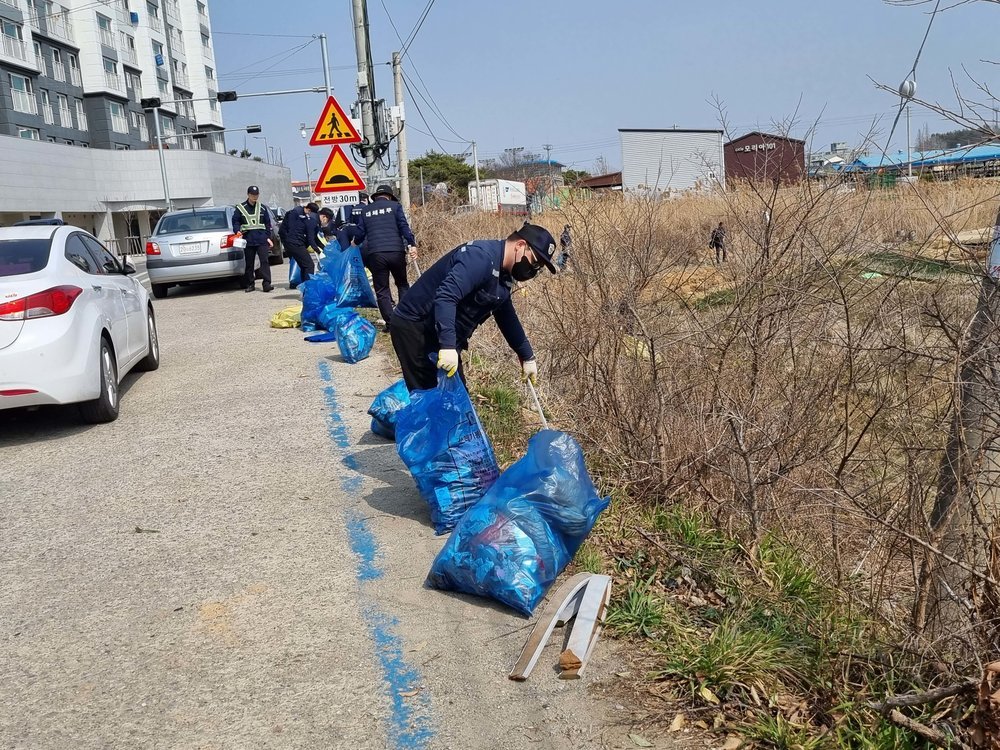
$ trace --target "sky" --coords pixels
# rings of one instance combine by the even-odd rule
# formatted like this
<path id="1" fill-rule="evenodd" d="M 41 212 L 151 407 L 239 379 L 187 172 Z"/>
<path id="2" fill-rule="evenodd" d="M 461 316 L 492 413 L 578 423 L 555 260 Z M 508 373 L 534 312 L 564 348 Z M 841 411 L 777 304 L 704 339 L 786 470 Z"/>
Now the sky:
<path id="1" fill-rule="evenodd" d="M 873 80 L 895 88 L 908 76 L 934 5 L 899 6 L 879 0 L 575 0 L 433 0 L 402 62 L 413 94 L 407 93 L 406 116 L 410 159 L 433 149 L 461 155 L 475 139 L 481 160 L 519 146 L 544 156 L 543 144 L 551 144 L 551 158 L 569 167 L 593 172 L 599 156 L 613 169 L 621 167 L 618 128 L 726 128 L 728 138 L 790 122 L 792 136 L 809 138 L 811 150 L 824 151 L 836 140 L 858 145 L 873 128 L 884 147 L 900 98 L 877 89 Z M 272 0 L 209 0 L 220 89 L 246 93 L 323 86 L 321 47 L 311 35 L 327 34 L 333 93 L 346 109 L 356 98 L 356 62 L 350 0 L 288 0 L 284 14 Z M 974 1 L 937 14 L 916 72 L 917 97 L 956 107 L 953 79 L 966 94 L 977 94 L 968 74 L 1000 90 L 1000 66 L 983 60 L 999 58 L 1000 4 Z M 301 122 L 314 126 L 325 100 L 321 93 L 249 99 L 221 105 L 226 128 L 261 123 L 267 143 L 291 170 L 293 179 L 305 179 L 305 153 L 314 179 L 330 149 L 309 147 L 299 134 Z M 408 38 L 428 3 L 424 0 L 367 0 L 377 97 L 393 101 L 390 55 Z M 911 109 L 911 144 L 922 127 L 934 132 L 957 128 L 942 117 L 916 105 Z M 889 149 L 906 149 L 905 125 L 902 119 Z M 248 148 L 263 157 L 264 140 L 248 140 Z M 241 148 L 242 135 L 228 134 L 228 148 Z"/>

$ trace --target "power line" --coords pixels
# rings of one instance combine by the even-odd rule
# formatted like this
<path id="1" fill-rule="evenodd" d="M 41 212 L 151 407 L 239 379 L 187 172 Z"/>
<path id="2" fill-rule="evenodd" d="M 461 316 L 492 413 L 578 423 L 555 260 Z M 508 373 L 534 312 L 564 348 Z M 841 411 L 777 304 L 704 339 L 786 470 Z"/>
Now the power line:
<path id="1" fill-rule="evenodd" d="M 447 150 L 434 133 L 415 98 L 407 80 L 406 77 L 403 77 L 404 86 L 409 94 L 414 105 L 422 121 L 429 132 L 429 134 L 434 140 L 443 153 L 447 153 Z"/>
<path id="2" fill-rule="evenodd" d="M 282 50 L 270 56 L 261 59 L 255 60 L 241 67 L 223 74 L 219 74 L 219 77 L 227 77 L 232 76 L 240 72 L 259 64 L 267 62 L 288 52 L 294 50 L 302 49 L 302 46 Z"/>
<path id="3" fill-rule="evenodd" d="M 261 70 L 234 77 L 241 82 L 246 82 L 257 76 L 270 70 L 290 58 L 315 42 L 315 39 L 311 39 L 310 41 L 290 51 L 286 55 L 269 66 Z M 234 76 L 230 76 L 232 79 Z"/>
<path id="4" fill-rule="evenodd" d="M 436 0 L 429 0 L 426 7 L 410 35 L 404 43 L 400 55 L 401 60 L 404 58 L 409 47 L 415 39 L 426 19 L 435 1 Z"/>
<path id="5" fill-rule="evenodd" d="M 315 35 L 295 35 L 283 34 L 235 32 L 217 31 L 213 30 L 212 32 L 213 36 L 223 35 L 247 37 L 280 38 L 285 38 L 308 39 L 315 38 Z"/>

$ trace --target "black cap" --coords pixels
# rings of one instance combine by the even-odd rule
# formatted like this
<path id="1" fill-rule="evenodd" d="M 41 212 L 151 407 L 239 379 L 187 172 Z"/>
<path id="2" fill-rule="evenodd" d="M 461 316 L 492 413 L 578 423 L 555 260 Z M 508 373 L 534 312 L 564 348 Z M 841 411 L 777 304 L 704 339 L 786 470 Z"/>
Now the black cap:
<path id="1" fill-rule="evenodd" d="M 254 185 L 248 186 L 247 193 L 249 195 L 259 195 L 260 191 L 258 186 Z"/>
<path id="2" fill-rule="evenodd" d="M 389 198 L 394 201 L 398 200 L 395 195 L 390 185 L 381 185 L 375 190 L 374 195 L 375 197 L 380 196 L 385 196 Z"/>
<path id="3" fill-rule="evenodd" d="M 555 252 L 555 241 L 551 234 L 543 227 L 525 222 L 522 227 L 516 230 L 515 234 L 526 242 L 539 257 L 553 274 L 557 272 L 552 262 L 552 258 Z"/>
<path id="4" fill-rule="evenodd" d="M 359 200 L 369 200 L 369 194 L 366 192 L 360 192 L 359 196 Z"/>

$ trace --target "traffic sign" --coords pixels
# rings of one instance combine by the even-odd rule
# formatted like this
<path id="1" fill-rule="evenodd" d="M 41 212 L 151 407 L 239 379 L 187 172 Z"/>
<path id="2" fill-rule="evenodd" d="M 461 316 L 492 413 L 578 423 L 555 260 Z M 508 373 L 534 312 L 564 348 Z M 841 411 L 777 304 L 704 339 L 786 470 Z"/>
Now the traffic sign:
<path id="1" fill-rule="evenodd" d="M 366 189 L 364 181 L 341 147 L 337 145 L 333 149 L 330 156 L 322 170 L 315 187 L 316 193 L 329 193 L 355 191 Z"/>
<path id="2" fill-rule="evenodd" d="M 362 138 L 353 123 L 333 96 L 329 96 L 327 101 L 310 139 L 309 144 L 313 146 L 319 146 L 355 143 L 361 142 Z"/>
<path id="3" fill-rule="evenodd" d="M 338 208 L 345 205 L 354 205 L 360 202 L 360 196 L 358 191 L 349 191 L 351 192 L 335 193 L 322 196 L 322 202 L 324 207 Z"/>

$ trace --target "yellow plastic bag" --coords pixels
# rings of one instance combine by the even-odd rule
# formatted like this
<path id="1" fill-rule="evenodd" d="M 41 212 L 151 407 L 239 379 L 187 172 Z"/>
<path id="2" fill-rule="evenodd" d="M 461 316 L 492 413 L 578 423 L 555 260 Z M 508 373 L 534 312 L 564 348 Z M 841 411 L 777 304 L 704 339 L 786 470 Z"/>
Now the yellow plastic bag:
<path id="1" fill-rule="evenodd" d="M 270 327 L 279 329 L 300 327 L 301 323 L 301 318 L 302 304 L 287 307 L 273 315 L 270 321 Z"/>

